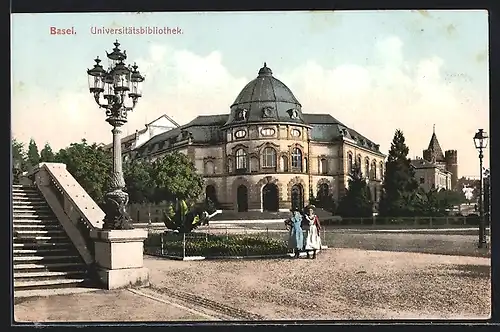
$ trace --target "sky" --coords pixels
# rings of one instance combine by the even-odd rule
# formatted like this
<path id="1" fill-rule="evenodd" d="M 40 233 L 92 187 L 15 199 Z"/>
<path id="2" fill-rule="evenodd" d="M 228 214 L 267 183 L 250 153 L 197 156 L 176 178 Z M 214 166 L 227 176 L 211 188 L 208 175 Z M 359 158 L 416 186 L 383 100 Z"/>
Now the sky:
<path id="1" fill-rule="evenodd" d="M 427 148 L 435 125 L 436 134 L 443 150 L 458 149 L 459 176 L 479 176 L 478 155 L 472 139 L 478 128 L 489 129 L 489 92 L 488 15 L 485 11 L 302 11 L 296 12 L 125 13 L 104 13 L 12 14 L 11 42 L 12 94 L 12 137 L 27 144 L 32 137 L 41 149 L 46 142 L 56 151 L 84 138 L 90 142 L 111 143 L 111 125 L 106 122 L 103 110 L 98 108 L 88 89 L 86 69 L 92 68 L 96 55 L 105 60 L 116 38 L 127 53 L 129 63 L 136 62 L 146 78 L 143 87 L 143 95 L 124 127 L 124 134 L 132 133 L 163 114 L 167 114 L 180 124 L 186 123 L 198 115 L 229 113 L 230 106 L 243 87 L 257 75 L 264 62 L 272 69 L 274 76 L 288 86 L 302 105 L 303 113 L 327 113 L 379 144 L 383 153 L 387 153 L 396 129 L 402 129 L 410 150 L 409 157 L 422 156 L 422 150 Z M 94 28 L 147 27 L 167 28 L 183 32 L 178 34 L 134 35 L 94 34 Z M 74 28 L 74 35 L 50 35 L 51 28 Z M 485 152 L 484 166 L 489 167 L 489 151 Z"/>

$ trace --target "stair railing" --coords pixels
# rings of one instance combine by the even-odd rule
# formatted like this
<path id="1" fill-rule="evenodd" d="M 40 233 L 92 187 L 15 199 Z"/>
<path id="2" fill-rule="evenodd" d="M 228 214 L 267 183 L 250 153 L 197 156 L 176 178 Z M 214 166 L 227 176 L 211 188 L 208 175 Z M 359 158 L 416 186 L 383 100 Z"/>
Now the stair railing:
<path id="1" fill-rule="evenodd" d="M 70 239 L 89 268 L 93 268 L 95 264 L 94 243 L 90 236 L 90 231 L 96 228 L 101 229 L 105 213 L 102 210 L 67 170 L 65 164 L 55 163 L 39 163 L 28 175 L 43 196 L 61 224 Z"/>

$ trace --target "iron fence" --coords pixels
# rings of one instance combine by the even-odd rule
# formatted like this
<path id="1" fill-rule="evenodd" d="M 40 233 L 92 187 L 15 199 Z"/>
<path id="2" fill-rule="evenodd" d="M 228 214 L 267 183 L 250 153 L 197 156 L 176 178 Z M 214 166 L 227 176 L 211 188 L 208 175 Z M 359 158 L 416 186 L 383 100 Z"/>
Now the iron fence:
<path id="1" fill-rule="evenodd" d="M 470 215 L 468 216 L 462 216 L 424 217 L 420 216 L 416 217 L 380 217 L 376 216 L 365 218 L 343 218 L 337 217 L 327 218 L 322 221 L 322 225 L 329 226 L 389 226 L 402 227 L 413 226 L 422 227 L 420 226 L 429 227 L 452 226 L 475 226 L 479 225 L 479 217 L 476 215 Z"/>
<path id="2" fill-rule="evenodd" d="M 182 259 L 187 258 L 197 259 L 197 257 L 212 258 L 247 257 L 275 257 L 290 254 L 291 250 L 288 247 L 289 230 L 285 229 L 285 223 L 259 224 L 253 224 L 249 221 L 230 224 L 213 224 L 199 227 L 192 232 L 184 234 L 171 231 L 160 224 L 143 224 L 143 227 L 148 229 L 148 237 L 144 244 L 144 250 L 146 254 Z M 323 220 L 320 235 L 323 246 L 334 247 L 349 247 L 360 241 L 366 244 L 375 241 L 373 237 L 365 234 L 389 231 L 393 233 L 415 233 L 432 231 L 438 233 L 442 230 L 448 233 L 456 228 L 458 234 L 469 235 L 476 234 L 475 230 L 477 222 L 465 217 L 414 217 L 410 218 L 388 218 L 384 220 L 380 218 L 357 218 L 343 219 L 337 223 L 327 220 Z M 409 245 L 401 243 L 397 247 L 403 248 Z"/>
<path id="3" fill-rule="evenodd" d="M 179 233 L 168 230 L 150 229 L 148 233 L 148 237 L 144 243 L 144 250 L 146 254 L 154 255 L 173 258 L 195 258 L 199 257 L 208 258 L 218 258 L 241 257 L 284 256 L 289 253 L 288 244 L 288 231 L 272 230 L 268 229 L 262 230 L 234 229 L 227 227 L 220 228 L 206 227 L 202 227 L 190 233 Z"/>

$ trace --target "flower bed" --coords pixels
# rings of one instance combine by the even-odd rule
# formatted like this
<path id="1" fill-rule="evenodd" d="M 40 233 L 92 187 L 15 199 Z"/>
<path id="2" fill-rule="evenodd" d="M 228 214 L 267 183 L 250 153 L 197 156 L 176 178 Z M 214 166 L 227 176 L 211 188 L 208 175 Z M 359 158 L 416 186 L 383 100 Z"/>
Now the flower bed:
<path id="1" fill-rule="evenodd" d="M 206 258 L 215 257 L 234 257 L 267 256 L 283 255 L 288 253 L 287 241 L 266 236 L 233 234 L 235 235 L 217 235 L 198 232 L 194 233 L 181 234 L 170 232 L 156 234 L 150 234 L 148 238 L 144 243 L 145 253 L 150 254 L 163 256 L 184 257 L 202 256 Z"/>

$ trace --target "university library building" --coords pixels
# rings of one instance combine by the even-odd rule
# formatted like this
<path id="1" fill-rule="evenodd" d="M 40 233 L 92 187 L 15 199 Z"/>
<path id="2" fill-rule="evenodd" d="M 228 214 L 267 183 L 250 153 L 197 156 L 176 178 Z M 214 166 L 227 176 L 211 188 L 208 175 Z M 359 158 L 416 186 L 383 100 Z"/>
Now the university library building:
<path id="1" fill-rule="evenodd" d="M 123 140 L 125 158 L 137 158 L 152 160 L 174 151 L 184 153 L 192 159 L 198 171 L 205 178 L 205 193 L 224 210 L 233 212 L 260 211 L 280 212 L 289 210 L 294 207 L 303 207 L 309 200 L 310 195 L 317 197 L 330 196 L 337 201 L 347 185 L 349 171 L 356 162 L 360 165 L 363 175 L 367 179 L 374 201 L 379 201 L 384 169 L 385 155 L 379 151 L 380 146 L 328 114 L 304 113 L 301 104 L 286 85 L 274 77 L 271 69 L 265 64 L 258 72 L 258 76 L 243 88 L 231 106 L 229 114 L 211 115 L 200 115 L 187 124 L 170 128 L 149 135 L 148 140 L 134 145 L 132 141 L 138 137 L 137 133 Z M 155 127 L 152 123 L 146 126 L 150 132 Z"/>

